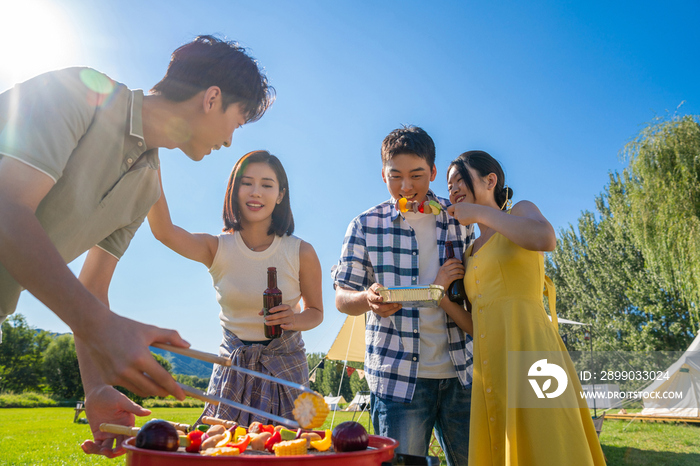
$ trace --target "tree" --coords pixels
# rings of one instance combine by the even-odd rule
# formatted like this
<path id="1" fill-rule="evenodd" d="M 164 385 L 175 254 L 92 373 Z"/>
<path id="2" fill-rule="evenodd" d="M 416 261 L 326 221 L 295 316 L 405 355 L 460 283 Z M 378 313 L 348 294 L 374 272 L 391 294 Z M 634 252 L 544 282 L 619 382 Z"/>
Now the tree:
<path id="1" fill-rule="evenodd" d="M 631 233 L 628 214 L 622 207 L 627 202 L 625 184 L 618 175 L 612 174 L 603 194 L 595 200 L 599 221 L 592 212 L 583 212 L 578 223 L 578 234 L 573 227 L 560 231 L 556 249 L 549 255 L 545 265 L 547 274 L 553 279 L 557 293 L 557 313 L 564 318 L 592 324 L 594 350 L 599 351 L 656 351 L 685 349 L 691 341 L 693 330 L 690 324 L 688 306 L 681 300 L 677 289 L 665 287 L 647 267 L 643 252 L 636 246 Z M 590 343 L 584 340 L 582 332 L 559 327 L 562 333 L 569 333 L 567 348 L 586 352 Z M 610 203 L 617 207 L 614 215 Z"/>
<path id="2" fill-rule="evenodd" d="M 310 380 L 310 387 L 311 389 L 320 393 L 323 393 L 322 387 L 323 375 L 323 368 L 317 367 L 323 361 L 325 357 L 325 353 L 311 353 L 307 355 L 307 361 L 311 378 L 311 371 L 317 369 L 315 372 L 315 376 L 313 381 Z"/>
<path id="3" fill-rule="evenodd" d="M 130 391 L 125 388 L 120 386 L 116 386 L 115 388 L 136 403 L 141 404 L 143 403 L 144 398 Z M 162 356 L 158 354 L 151 352 L 151 354 L 162 367 L 170 373 L 172 373 L 172 364 L 166 359 Z"/>
<path id="4" fill-rule="evenodd" d="M 359 392 L 369 392 L 369 387 L 366 378 L 360 378 L 358 373 L 356 369 L 349 378 L 350 386 L 350 390 L 353 395 Z M 364 364 L 360 363 L 347 363 L 350 364 L 357 369 L 363 369 Z M 347 401 L 351 401 L 349 398 Z"/>
<path id="5" fill-rule="evenodd" d="M 627 145 L 624 152 L 630 162 L 622 177 L 625 193 L 625 203 L 611 203 L 611 209 L 616 216 L 622 213 L 627 217 L 631 235 L 636 246 L 644 255 L 648 269 L 662 285 L 663 289 L 678 291 L 678 296 L 687 306 L 694 333 L 698 331 L 700 298 L 700 127 L 697 116 L 673 117 L 669 121 L 657 120 L 642 131 L 637 138 Z"/>
<path id="6" fill-rule="evenodd" d="M 73 336 L 69 334 L 64 334 L 54 339 L 48 346 L 43 357 L 44 374 L 48 386 L 54 394 L 64 399 L 76 399 L 84 397 L 83 387 L 80 375 L 78 360 Z"/>
<path id="7" fill-rule="evenodd" d="M 44 331 L 38 331 L 28 325 L 25 318 L 20 314 L 14 314 L 2 324 L 3 341 L 0 345 L 0 366 L 2 370 L 0 381 L 0 391 L 9 391 L 40 390 L 44 380 L 43 377 L 42 354 L 50 342 L 50 336 Z"/>
<path id="8" fill-rule="evenodd" d="M 205 392 L 207 391 L 210 379 L 208 378 L 204 378 L 191 375 L 175 374 L 174 377 L 177 382 L 193 387 Z"/>

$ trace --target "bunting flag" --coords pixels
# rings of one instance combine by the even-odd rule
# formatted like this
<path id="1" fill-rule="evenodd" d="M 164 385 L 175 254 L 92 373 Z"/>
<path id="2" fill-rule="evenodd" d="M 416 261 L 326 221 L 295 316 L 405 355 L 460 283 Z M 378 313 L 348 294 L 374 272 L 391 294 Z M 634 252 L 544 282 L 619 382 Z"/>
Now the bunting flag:
<path id="1" fill-rule="evenodd" d="M 315 382 L 316 378 L 316 371 L 314 371 L 309 377 L 309 381 L 311 382 Z"/>
<path id="2" fill-rule="evenodd" d="M 352 367 L 349 366 L 347 367 L 346 368 L 348 376 L 349 377 L 354 373 L 356 369 Z"/>
<path id="3" fill-rule="evenodd" d="M 365 375 L 365 371 L 360 369 L 357 369 L 358 377 L 359 375 L 360 380 L 364 379 Z"/>
<path id="4" fill-rule="evenodd" d="M 343 364 L 339 362 L 337 362 L 335 368 L 338 373 L 340 373 L 343 369 Z"/>
<path id="5" fill-rule="evenodd" d="M 323 360 L 319 363 L 318 368 L 319 369 L 321 370 L 324 369 L 325 360 Z"/>

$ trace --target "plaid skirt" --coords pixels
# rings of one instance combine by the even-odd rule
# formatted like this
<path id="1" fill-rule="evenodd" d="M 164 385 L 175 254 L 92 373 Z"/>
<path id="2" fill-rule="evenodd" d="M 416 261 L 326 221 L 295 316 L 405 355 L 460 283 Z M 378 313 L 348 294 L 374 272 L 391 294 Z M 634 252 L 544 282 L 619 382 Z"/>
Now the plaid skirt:
<path id="1" fill-rule="evenodd" d="M 224 338 L 219 350 L 219 355 L 231 360 L 232 365 L 245 368 L 297 383 L 307 385 L 309 376 L 304 344 L 299 331 L 283 331 L 282 337 L 272 340 L 267 346 L 260 344 L 245 345 L 236 335 L 224 328 Z M 294 419 L 292 412 L 295 400 L 298 395 L 298 390 L 243 373 L 215 364 L 207 392 L 254 408 L 290 419 Z M 271 425 L 271 420 L 223 404 L 213 405 L 207 403 L 197 423 L 201 423 L 201 417 L 208 416 L 235 421 L 240 425 L 246 426 L 255 421 Z"/>

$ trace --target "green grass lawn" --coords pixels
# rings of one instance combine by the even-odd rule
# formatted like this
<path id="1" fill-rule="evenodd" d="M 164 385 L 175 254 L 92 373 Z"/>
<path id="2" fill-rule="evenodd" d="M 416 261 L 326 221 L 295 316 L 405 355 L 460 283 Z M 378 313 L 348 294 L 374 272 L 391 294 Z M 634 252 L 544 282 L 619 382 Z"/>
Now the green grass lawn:
<path id="1" fill-rule="evenodd" d="M 72 408 L 0 408 L 0 465 L 124 465 L 124 457 L 112 460 L 83 454 L 79 443 L 92 436 L 86 424 L 76 424 L 72 422 L 74 412 Z M 688 466 L 700 464 L 700 427 L 692 425 L 652 423 L 606 420 L 603 426 L 601 441 L 609 465 L 657 466 L 661 465 Z M 153 417 L 189 424 L 195 421 L 201 412 L 201 408 L 153 408 Z M 359 413 L 335 412 L 335 421 L 331 412 L 323 428 L 330 428 L 332 422 L 336 425 L 344 421 L 353 419 L 358 420 Z M 363 413 L 359 420 L 364 426 L 369 427 L 368 413 Z M 141 425 L 150 418 L 137 418 L 137 425 Z"/>

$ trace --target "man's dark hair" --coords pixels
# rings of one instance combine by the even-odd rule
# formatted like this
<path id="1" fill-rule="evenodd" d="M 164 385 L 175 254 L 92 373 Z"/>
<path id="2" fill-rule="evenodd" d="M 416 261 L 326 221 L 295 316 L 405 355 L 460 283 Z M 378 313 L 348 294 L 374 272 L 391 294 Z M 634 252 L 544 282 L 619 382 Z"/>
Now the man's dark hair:
<path id="1" fill-rule="evenodd" d="M 429 167 L 433 167 L 435 163 L 435 146 L 431 137 L 420 127 L 410 125 L 406 126 L 404 126 L 391 132 L 383 141 L 381 150 L 381 154 L 383 166 L 396 155 L 405 154 L 413 154 L 421 158 L 425 159 Z"/>
<path id="2" fill-rule="evenodd" d="M 196 94 L 213 86 L 218 86 L 222 92 L 223 112 L 229 105 L 239 103 L 247 122 L 257 121 L 272 104 L 275 98 L 275 91 L 253 58 L 246 54 L 246 50 L 235 42 L 221 40 L 209 35 L 203 35 L 173 51 L 166 74 L 162 80 L 151 89 L 151 94 L 160 95 L 171 101 L 180 102 L 187 100 Z"/>
<path id="3" fill-rule="evenodd" d="M 284 195 L 280 203 L 276 205 L 272 213 L 272 221 L 267 235 L 276 234 L 277 236 L 292 235 L 294 230 L 294 221 L 291 209 L 289 186 L 287 175 L 279 159 L 263 149 L 246 153 L 236 164 L 233 169 L 228 183 L 223 212 L 224 232 L 230 232 L 243 230 L 241 223 L 241 215 L 238 197 L 244 173 L 247 166 L 252 163 L 266 163 L 275 173 L 279 186 L 280 191 L 284 191 Z"/>

